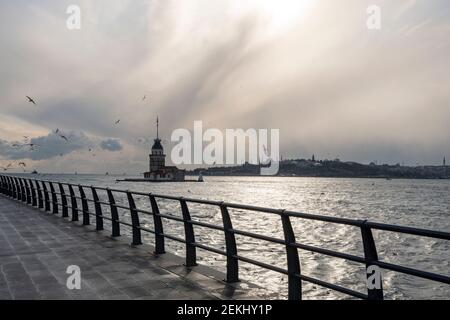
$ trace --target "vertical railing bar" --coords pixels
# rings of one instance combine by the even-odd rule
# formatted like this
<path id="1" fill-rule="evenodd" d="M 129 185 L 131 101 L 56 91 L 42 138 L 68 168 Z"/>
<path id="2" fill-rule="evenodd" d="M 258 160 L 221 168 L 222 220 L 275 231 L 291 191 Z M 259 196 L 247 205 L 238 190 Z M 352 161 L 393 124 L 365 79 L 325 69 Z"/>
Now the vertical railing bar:
<path id="1" fill-rule="evenodd" d="M 11 178 L 13 177 L 9 177 L 10 184 L 11 188 L 11 196 L 12 198 L 16 198 L 15 184 L 13 179 Z"/>
<path id="2" fill-rule="evenodd" d="M 186 261 L 185 266 L 190 267 L 197 266 L 196 258 L 196 254 L 195 237 L 193 226 L 191 222 L 191 218 L 188 207 L 186 201 L 182 198 L 180 198 L 180 202 L 182 213 L 184 224 L 185 235 L 186 247 Z"/>
<path id="3" fill-rule="evenodd" d="M 4 190 L 4 178 L 1 174 L 0 177 L 0 193 L 4 194 L 5 193 Z"/>
<path id="4" fill-rule="evenodd" d="M 45 207 L 45 211 L 50 211 L 50 207 L 49 192 L 46 185 L 45 181 L 42 181 L 43 188 L 44 192 L 44 199 Z"/>
<path id="5" fill-rule="evenodd" d="M 126 192 L 129 204 L 132 224 L 132 239 L 133 237 L 132 245 L 141 245 L 142 243 L 140 225 L 139 218 L 134 199 L 131 192 L 129 191 Z"/>
<path id="6" fill-rule="evenodd" d="M 90 225 L 90 220 L 89 209 L 87 200 L 83 187 L 80 185 L 78 185 L 80 195 L 81 199 L 82 207 L 83 221 L 83 225 Z"/>
<path id="7" fill-rule="evenodd" d="M 17 179 L 18 178 L 13 177 L 13 179 L 15 187 L 15 199 L 21 201 L 21 194 L 19 182 Z"/>
<path id="8" fill-rule="evenodd" d="M 108 187 L 106 190 L 107 191 L 108 199 L 110 206 L 111 219 L 112 227 L 112 237 L 119 237 L 120 235 L 120 226 L 118 212 L 116 205 L 114 196 L 112 192 Z"/>
<path id="9" fill-rule="evenodd" d="M 91 190 L 93 197 L 95 210 L 96 222 L 96 230 L 101 231 L 99 230 L 103 230 L 103 220 L 101 204 L 99 202 L 99 198 L 96 190 L 94 186 L 91 186 Z"/>
<path id="10" fill-rule="evenodd" d="M 49 182 L 50 189 L 52 196 L 52 212 L 53 214 L 57 214 L 58 212 L 58 208 L 57 193 L 56 195 L 55 189 L 52 182 Z"/>
<path id="11" fill-rule="evenodd" d="M 71 205 L 72 217 L 71 221 L 79 221 L 78 212 L 78 208 L 77 201 L 73 187 L 70 183 L 68 186 L 69 188 L 69 192 L 71 199 Z"/>
<path id="12" fill-rule="evenodd" d="M 150 202 L 152 210 L 155 233 L 155 254 L 164 254 L 165 252 L 165 240 L 164 236 L 163 225 L 161 217 L 159 215 L 160 213 L 159 208 L 157 202 L 155 198 L 152 194 L 149 194 Z"/>
<path id="13" fill-rule="evenodd" d="M 288 267 L 288 300 L 302 300 L 302 282 L 298 275 L 301 275 L 301 270 L 299 258 L 298 249 L 291 245 L 296 243 L 295 234 L 293 230 L 289 215 L 282 209 L 281 216 L 282 224 L 286 246 L 287 261 Z"/>
<path id="14" fill-rule="evenodd" d="M 13 182 L 14 188 L 14 199 L 20 200 L 20 194 L 19 185 L 17 179 L 13 177 L 14 178 L 11 178 Z"/>
<path id="15" fill-rule="evenodd" d="M 24 178 L 23 181 L 26 191 L 26 203 L 31 205 L 32 203 L 31 194 L 31 190 L 28 183 L 28 180 Z"/>
<path id="16" fill-rule="evenodd" d="M 367 221 L 362 221 L 361 227 L 361 231 L 364 251 L 364 255 L 366 262 L 366 269 L 367 285 L 369 280 L 369 276 L 368 271 L 369 267 L 374 266 L 380 271 L 380 274 L 374 276 L 379 276 L 379 279 L 374 279 L 379 282 L 379 288 L 370 288 L 367 286 L 368 300 L 383 300 L 384 296 L 382 282 L 381 272 L 379 268 L 373 263 L 378 261 L 378 255 L 375 242 L 373 236 L 371 228 L 367 226 Z"/>
<path id="17" fill-rule="evenodd" d="M 24 201 L 24 191 L 22 183 L 20 178 L 16 178 L 17 183 L 18 187 L 18 191 L 19 199 L 20 201 Z"/>
<path id="18" fill-rule="evenodd" d="M 225 240 L 227 256 L 227 265 L 226 282 L 231 283 L 239 282 L 239 271 L 237 255 L 237 248 L 235 236 L 233 232 L 233 228 L 231 218 L 227 207 L 221 202 L 220 206 L 225 236 Z"/>
<path id="19" fill-rule="evenodd" d="M 31 191 L 32 199 L 32 206 L 36 207 L 37 206 L 37 202 L 36 191 L 35 187 L 32 181 L 32 179 L 29 179 L 29 183 Z"/>
<path id="20" fill-rule="evenodd" d="M 20 201 L 24 202 L 26 201 L 26 197 L 25 190 L 23 185 L 22 180 L 21 178 L 18 178 L 18 183 L 20 191 L 20 195 L 19 200 L 22 200 Z"/>
<path id="21" fill-rule="evenodd" d="M 37 192 L 38 198 L 38 208 L 42 209 L 43 207 L 44 209 L 44 203 L 42 191 L 40 183 L 38 180 L 35 180 Z"/>
<path id="22" fill-rule="evenodd" d="M 67 199 L 65 191 L 63 186 L 62 183 L 58 183 L 59 188 L 60 192 L 62 208 L 62 217 L 65 218 L 69 216 L 68 213 Z"/>

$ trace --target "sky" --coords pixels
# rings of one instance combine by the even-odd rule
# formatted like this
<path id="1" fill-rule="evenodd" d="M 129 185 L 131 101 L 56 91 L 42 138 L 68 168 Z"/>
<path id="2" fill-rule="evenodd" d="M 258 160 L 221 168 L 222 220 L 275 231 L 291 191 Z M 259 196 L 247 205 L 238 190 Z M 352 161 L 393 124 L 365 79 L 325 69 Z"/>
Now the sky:
<path id="1" fill-rule="evenodd" d="M 440 165 L 444 156 L 450 157 L 450 72 L 450 2 L 446 0 L 398 0 L 394 1 L 358 0 L 147 0 L 66 0 L 12 1 L 0 0 L 0 167 L 14 161 L 25 161 L 28 169 L 36 169 L 41 172 L 115 172 L 139 173 L 148 170 L 148 155 L 155 132 L 156 116 L 160 121 L 160 134 L 168 155 L 173 144 L 169 141 L 172 131 L 179 128 L 193 129 L 194 120 L 202 120 L 204 128 L 233 129 L 280 129 L 280 152 L 284 158 L 339 158 L 346 161 Z M 69 30 L 66 26 L 68 5 L 78 5 L 81 10 L 81 30 Z M 381 30 L 367 29 L 367 7 L 377 4 L 381 10 Z M 25 141 L 38 145 L 32 148 L 11 146 Z M 36 106 L 26 100 L 27 95 L 36 100 Z"/>

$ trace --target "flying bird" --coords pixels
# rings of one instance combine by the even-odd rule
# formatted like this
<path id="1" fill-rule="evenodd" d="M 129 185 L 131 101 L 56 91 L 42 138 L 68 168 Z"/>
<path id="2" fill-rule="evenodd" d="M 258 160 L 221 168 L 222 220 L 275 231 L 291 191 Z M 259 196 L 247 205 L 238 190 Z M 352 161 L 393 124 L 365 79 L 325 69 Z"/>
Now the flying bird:
<path id="1" fill-rule="evenodd" d="M 146 96 L 144 94 L 144 98 L 143 96 L 142 101 L 145 101 L 146 100 Z"/>
<path id="2" fill-rule="evenodd" d="M 59 133 L 59 129 L 58 127 L 55 131 L 55 134 L 58 134 Z"/>
<path id="3" fill-rule="evenodd" d="M 115 123 L 116 125 L 120 123 L 120 119 L 118 119 Z"/>
<path id="4" fill-rule="evenodd" d="M 33 98 L 32 98 L 28 96 L 25 96 L 28 98 L 28 102 L 30 102 L 34 104 L 35 106 L 36 104 L 36 103 Z"/>
<path id="5" fill-rule="evenodd" d="M 63 135 L 58 135 L 67 142 L 68 142 L 68 138 L 67 137 Z"/>

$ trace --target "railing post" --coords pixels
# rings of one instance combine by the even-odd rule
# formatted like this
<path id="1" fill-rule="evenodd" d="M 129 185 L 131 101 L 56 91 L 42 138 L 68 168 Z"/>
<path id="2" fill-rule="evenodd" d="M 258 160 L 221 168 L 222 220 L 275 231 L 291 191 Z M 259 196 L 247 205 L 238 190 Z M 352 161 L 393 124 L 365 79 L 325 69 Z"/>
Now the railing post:
<path id="1" fill-rule="evenodd" d="M 44 199 L 45 207 L 45 211 L 50 211 L 50 207 L 49 192 L 46 185 L 45 181 L 42 181 L 43 188 L 44 192 Z"/>
<path id="2" fill-rule="evenodd" d="M 19 201 L 23 201 L 24 197 L 24 193 L 23 186 L 21 182 L 20 178 L 15 178 L 17 187 L 17 191 L 18 199 Z"/>
<path id="3" fill-rule="evenodd" d="M 27 204 L 32 204 L 31 194 L 31 190 L 29 186 L 28 181 L 27 179 L 23 179 L 23 181 L 26 191 L 26 200 Z"/>
<path id="4" fill-rule="evenodd" d="M 0 193 L 5 194 L 4 182 L 4 178 L 3 175 L 0 175 Z"/>
<path id="5" fill-rule="evenodd" d="M 160 212 L 155 197 L 151 194 L 149 194 L 150 201 L 152 209 L 154 226 L 155 232 L 155 254 L 164 254 L 165 252 L 165 241 L 162 220 L 160 216 L 159 217 Z"/>
<path id="6" fill-rule="evenodd" d="M 112 191 L 108 188 L 105 190 L 107 191 L 108 199 L 110 206 L 111 217 L 112 229 L 112 237 L 119 237 L 120 235 L 120 226 L 118 212 L 115 201 Z"/>
<path id="7" fill-rule="evenodd" d="M 43 208 L 44 208 L 43 196 L 42 191 L 40 184 L 38 180 L 35 180 L 37 192 L 38 198 L 38 208 L 42 209 Z"/>
<path id="8" fill-rule="evenodd" d="M 8 177 L 9 184 L 10 196 L 10 197 L 14 198 L 16 197 L 14 183 L 13 179 L 10 177 Z"/>
<path id="9" fill-rule="evenodd" d="M 83 225 L 90 225 L 90 219 L 88 203 L 87 202 L 85 193 L 83 187 L 80 185 L 78 185 L 80 195 L 81 199 L 82 206 L 83 220 Z"/>
<path id="10" fill-rule="evenodd" d="M 8 190 L 7 185 L 8 187 L 7 182 L 7 180 L 5 176 L 2 176 L 2 193 L 6 194 L 6 195 L 8 194 Z"/>
<path id="11" fill-rule="evenodd" d="M 17 200 L 21 200 L 21 194 L 20 194 L 21 192 L 19 186 L 19 184 L 17 178 L 13 177 L 12 179 L 14 187 L 15 192 L 14 193 L 14 198 Z"/>
<path id="12" fill-rule="evenodd" d="M 366 260 L 366 276 L 368 295 L 369 300 L 384 300 L 381 272 L 377 275 L 375 271 L 374 277 L 380 277 L 374 280 L 379 283 L 379 287 L 374 286 L 369 288 L 369 276 L 368 271 L 369 267 L 375 266 L 374 263 L 378 261 L 378 256 L 376 247 L 371 228 L 367 226 L 367 221 L 363 221 L 361 225 L 361 229 L 365 260 Z"/>
<path id="13" fill-rule="evenodd" d="M 136 206 L 131 192 L 127 190 L 127 196 L 130 208 L 130 212 L 132 224 L 132 234 L 133 240 L 132 245 L 140 245 L 142 244 L 141 235 L 140 225 L 138 213 L 136 210 Z"/>
<path id="14" fill-rule="evenodd" d="M 185 233 L 186 249 L 186 260 L 185 267 L 192 267 L 197 265 L 196 261 L 196 257 L 195 236 L 193 226 L 191 222 L 191 218 L 188 207 L 186 201 L 182 198 L 180 198 L 180 203 L 183 217 Z"/>
<path id="15" fill-rule="evenodd" d="M 13 198 L 19 200 L 20 198 L 19 199 L 20 194 L 18 182 L 16 178 L 11 177 L 11 179 L 13 187 Z"/>
<path id="16" fill-rule="evenodd" d="M 2 178 L 3 188 L 2 186 L 3 190 L 3 193 L 6 195 L 8 195 L 9 191 L 8 188 L 8 184 L 6 176 L 1 176 Z"/>
<path id="17" fill-rule="evenodd" d="M 20 195 L 19 200 L 23 201 L 21 202 L 26 202 L 26 195 L 24 186 L 21 178 L 18 178 L 18 183 L 20 191 Z"/>
<path id="18" fill-rule="evenodd" d="M 37 201 L 36 192 L 35 188 L 31 179 L 28 180 L 31 192 L 32 200 L 32 206 L 36 207 L 37 205 Z"/>
<path id="19" fill-rule="evenodd" d="M 301 275 L 300 261 L 299 260 L 298 249 L 292 245 L 296 243 L 295 235 L 292 226 L 289 215 L 283 210 L 281 213 L 281 217 L 285 241 L 286 247 L 287 260 L 288 268 L 288 300 L 302 300 L 302 284 L 301 279 L 297 276 Z"/>
<path id="20" fill-rule="evenodd" d="M 103 224 L 102 209 L 98 195 L 94 186 L 91 186 L 91 189 L 93 197 L 95 210 L 96 220 L 96 230 L 103 230 Z"/>
<path id="21" fill-rule="evenodd" d="M 227 256 L 227 275 L 226 282 L 230 283 L 239 282 L 239 272 L 237 254 L 237 249 L 236 242 L 231 219 L 228 209 L 222 202 L 220 206 L 225 236 L 225 240 Z"/>
<path id="22" fill-rule="evenodd" d="M 24 179 L 20 178 L 19 177 L 20 188 L 21 186 L 22 198 L 22 202 L 27 202 L 27 192 L 26 187 L 24 181 Z"/>
<path id="23" fill-rule="evenodd" d="M 11 193 L 9 180 L 7 176 L 4 176 L 5 190 L 5 194 L 9 196 L 11 196 Z"/>
<path id="24" fill-rule="evenodd" d="M 49 182 L 49 184 L 52 196 L 52 212 L 53 214 L 57 214 L 59 210 L 58 209 L 58 205 L 57 196 L 55 190 L 55 189 L 52 182 Z"/>
<path id="25" fill-rule="evenodd" d="M 9 178 L 6 175 L 4 178 L 6 184 L 5 188 L 6 186 L 6 194 L 11 197 L 12 195 L 11 186 Z"/>
<path id="26" fill-rule="evenodd" d="M 69 216 L 68 213 L 67 199 L 64 188 L 62 184 L 63 183 L 58 183 L 59 188 L 60 192 L 62 207 L 62 217 L 65 218 Z"/>
<path id="27" fill-rule="evenodd" d="M 78 212 L 77 200 L 74 192 L 73 187 L 70 183 L 68 186 L 71 199 L 72 218 L 71 221 L 76 222 L 74 221 L 79 221 Z"/>

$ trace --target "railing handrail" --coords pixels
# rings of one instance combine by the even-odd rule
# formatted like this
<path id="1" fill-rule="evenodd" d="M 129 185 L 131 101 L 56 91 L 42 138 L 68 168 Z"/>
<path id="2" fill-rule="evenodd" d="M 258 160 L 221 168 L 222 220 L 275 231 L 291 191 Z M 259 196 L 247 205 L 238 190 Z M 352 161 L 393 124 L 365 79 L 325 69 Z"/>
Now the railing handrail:
<path id="1" fill-rule="evenodd" d="M 22 176 L 6 175 L 0 174 L 0 192 L 33 206 L 38 206 L 54 214 L 58 214 L 58 207 L 62 208 L 64 218 L 68 216 L 68 209 L 72 209 L 72 221 L 78 221 L 78 212 L 83 213 L 83 225 L 90 224 L 89 216 L 95 216 L 97 230 L 103 230 L 103 218 L 112 221 L 112 236 L 120 236 L 120 224 L 132 228 L 133 245 L 141 244 L 141 230 L 155 235 L 155 254 L 165 254 L 164 238 L 186 244 L 186 267 L 196 266 L 196 248 L 227 256 L 227 282 L 239 282 L 238 260 L 267 269 L 289 275 L 289 299 L 301 299 L 301 282 L 305 281 L 362 299 L 383 299 L 383 288 L 369 289 L 367 294 L 306 276 L 301 273 L 298 249 L 365 264 L 366 268 L 373 266 L 443 283 L 450 284 L 450 277 L 443 275 L 379 261 L 372 230 L 378 230 L 446 240 L 450 240 L 450 232 L 441 231 L 337 217 L 304 213 L 300 212 L 217 201 L 189 198 L 95 186 L 28 178 Z M 291 225 L 291 218 L 297 218 L 353 226 L 361 229 L 364 257 L 298 243 Z M 231 219 L 228 212 L 228 208 L 278 215 L 282 221 L 285 239 L 282 239 L 233 228 Z M 282 268 L 239 255 L 237 249 L 235 235 L 240 235 L 285 246 L 288 260 L 287 270 Z M 220 207 L 222 216 L 222 226 L 191 219 L 188 203 L 193 203 Z M 194 225 L 223 231 L 225 236 L 226 252 L 195 241 Z M 181 205 L 182 217 L 159 212 L 156 199 L 161 199 L 177 201 Z M 161 218 L 173 220 L 184 224 L 185 237 L 182 238 L 164 233 Z M 149 197 L 152 211 L 144 210 L 137 207 L 133 196 Z M 139 214 L 152 215 L 154 220 L 154 230 L 139 225 Z M 131 211 L 131 223 L 120 220 L 117 212 L 117 208 Z M 128 206 L 117 204 L 114 198 L 114 193 L 124 194 L 128 201 Z M 99 200 L 97 190 L 107 191 L 108 202 Z M 110 206 L 111 219 L 103 214 L 101 205 Z M 91 190 L 93 199 L 86 196 L 84 189 Z M 88 203 L 94 204 L 95 212 L 90 209 Z M 70 192 L 66 193 L 63 186 L 68 186 Z M 59 192 L 54 189 L 55 183 L 59 188 Z M 79 195 L 75 194 L 74 189 L 79 191 Z"/>
<path id="2" fill-rule="evenodd" d="M 290 216 L 304 219 L 348 225 L 359 227 L 364 223 L 372 229 L 395 232 L 414 235 L 436 238 L 446 240 L 450 240 L 450 232 L 439 231 L 428 229 L 405 226 L 395 225 L 356 219 L 338 217 L 314 214 L 300 212 L 296 211 L 272 208 L 249 205 L 212 200 L 199 199 L 187 197 L 167 195 L 126 190 L 104 187 L 96 187 L 97 190 L 107 190 L 124 194 L 128 191 L 135 195 L 146 196 L 150 194 L 156 198 L 179 201 L 184 200 L 187 202 L 201 204 L 219 206 L 223 205 L 229 208 L 239 209 L 257 212 L 281 215 L 282 211 Z M 38 180 L 39 181 L 51 183 L 60 183 L 64 185 L 71 185 L 67 182 L 60 182 L 49 180 Z M 70 184 L 73 186 L 80 186 L 84 188 L 90 188 L 93 186 L 91 185 Z M 37 179 L 31 179 L 36 181 Z"/>

